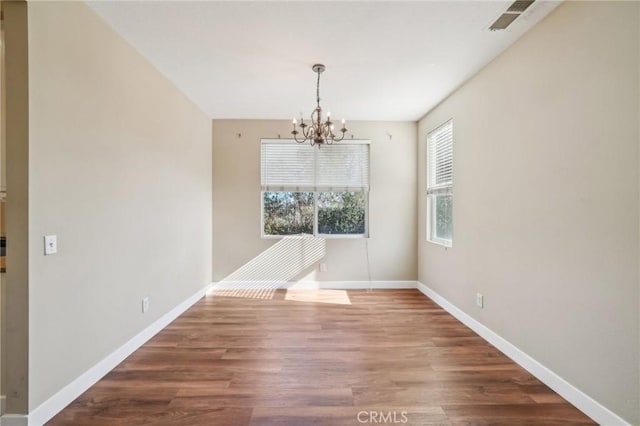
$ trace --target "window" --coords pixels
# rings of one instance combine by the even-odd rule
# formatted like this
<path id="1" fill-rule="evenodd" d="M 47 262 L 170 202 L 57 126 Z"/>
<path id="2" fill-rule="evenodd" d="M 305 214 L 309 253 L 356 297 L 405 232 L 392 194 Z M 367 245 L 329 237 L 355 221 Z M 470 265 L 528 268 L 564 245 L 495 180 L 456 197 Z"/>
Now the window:
<path id="1" fill-rule="evenodd" d="M 263 195 L 264 235 L 292 235 L 307 234 L 312 235 L 314 232 L 314 192 L 301 192 L 283 191 L 279 192 L 269 191 L 264 191 Z"/>
<path id="2" fill-rule="evenodd" d="M 368 233 L 369 150 L 369 141 L 345 141 L 332 145 L 313 147 L 307 144 L 300 144 L 290 140 L 262 140 L 261 149 L 262 221 L 262 237 L 297 235 L 303 234 L 326 237 L 332 236 L 343 237 L 366 237 Z"/>
<path id="3" fill-rule="evenodd" d="M 453 149 L 452 120 L 433 130 L 427 136 L 427 217 L 427 240 L 448 247 L 452 247 L 453 227 Z"/>

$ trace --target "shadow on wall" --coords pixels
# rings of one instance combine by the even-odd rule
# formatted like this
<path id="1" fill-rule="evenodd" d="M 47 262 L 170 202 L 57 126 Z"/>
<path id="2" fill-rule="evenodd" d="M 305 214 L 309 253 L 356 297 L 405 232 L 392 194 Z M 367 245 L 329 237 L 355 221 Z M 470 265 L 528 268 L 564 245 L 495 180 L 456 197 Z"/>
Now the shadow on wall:
<path id="1" fill-rule="evenodd" d="M 306 272 L 312 266 L 324 257 L 326 253 L 326 240 L 305 236 L 294 236 L 282 239 L 216 284 L 209 294 L 218 296 L 272 299 L 277 288 L 287 288 L 294 285 L 297 277 Z"/>

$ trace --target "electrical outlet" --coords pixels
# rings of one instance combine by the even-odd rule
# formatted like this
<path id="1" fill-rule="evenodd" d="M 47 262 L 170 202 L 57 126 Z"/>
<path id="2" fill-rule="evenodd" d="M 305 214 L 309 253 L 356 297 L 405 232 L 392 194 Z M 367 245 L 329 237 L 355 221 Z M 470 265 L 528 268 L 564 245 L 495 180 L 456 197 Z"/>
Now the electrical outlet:
<path id="1" fill-rule="evenodd" d="M 57 252 L 57 236 L 55 235 L 47 235 L 45 236 L 44 237 L 44 253 L 45 255 L 49 255 L 56 254 Z"/>
<path id="2" fill-rule="evenodd" d="M 325 272 L 327 271 L 327 267 L 326 263 L 321 263 L 320 262 L 319 267 L 320 272 Z"/>
<path id="3" fill-rule="evenodd" d="M 476 305 L 481 308 L 483 308 L 483 296 L 481 293 L 477 293 L 476 296 Z"/>
<path id="4" fill-rule="evenodd" d="M 149 308 L 149 297 L 146 297 L 142 299 L 142 313 L 144 313 L 148 312 Z"/>

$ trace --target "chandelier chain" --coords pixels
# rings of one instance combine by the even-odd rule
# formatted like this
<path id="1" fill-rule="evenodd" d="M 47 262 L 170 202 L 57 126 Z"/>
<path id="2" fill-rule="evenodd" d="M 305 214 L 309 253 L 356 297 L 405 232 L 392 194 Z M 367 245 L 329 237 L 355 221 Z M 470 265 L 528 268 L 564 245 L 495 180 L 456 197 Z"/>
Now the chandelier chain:
<path id="1" fill-rule="evenodd" d="M 317 72 L 317 85 L 316 89 L 317 105 L 318 109 L 320 106 L 320 96 L 319 92 L 320 82 L 320 76 L 321 72 L 319 69 Z"/>

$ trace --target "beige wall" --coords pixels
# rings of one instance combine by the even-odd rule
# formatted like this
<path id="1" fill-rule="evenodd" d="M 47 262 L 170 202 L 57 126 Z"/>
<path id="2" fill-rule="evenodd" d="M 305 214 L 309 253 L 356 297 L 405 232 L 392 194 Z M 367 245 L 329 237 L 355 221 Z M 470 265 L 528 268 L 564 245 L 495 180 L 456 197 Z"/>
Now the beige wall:
<path id="1" fill-rule="evenodd" d="M 211 121 L 102 21 L 82 2 L 29 2 L 29 202 L 29 407 L 30 411 L 175 306 L 211 282 Z M 43 235 L 58 235 L 59 254 L 43 256 Z M 150 296 L 150 312 L 141 314 L 141 299 Z"/>
<path id="2" fill-rule="evenodd" d="M 608 408 L 634 424 L 640 424 L 639 291 L 638 261 L 639 179 L 639 15 L 637 2 L 566 2 L 419 122 L 419 280 Z M 425 241 L 425 148 L 427 132 L 452 117 L 454 121 L 454 248 L 447 250 Z M 484 310 L 474 306 L 476 292 L 484 293 Z"/>
<path id="3" fill-rule="evenodd" d="M 290 137 L 291 125 L 290 121 L 264 120 L 213 120 L 213 219 L 214 249 L 213 264 L 215 281 L 244 276 L 253 279 L 295 280 L 302 279 L 325 281 L 368 281 L 365 239 L 327 239 L 321 259 L 327 266 L 327 272 L 318 272 L 317 265 L 318 257 L 306 257 L 302 263 L 298 257 L 274 261 L 274 253 L 299 250 L 287 247 L 286 240 L 261 239 L 260 228 L 261 203 L 260 186 L 260 138 Z M 415 252 L 416 246 L 416 123 L 402 122 L 351 122 L 347 125 L 356 138 L 371 140 L 370 238 L 368 242 L 372 280 L 415 280 L 417 272 Z M 267 260 L 268 268 L 252 269 L 250 274 L 237 273 L 253 258 L 260 255 Z M 273 271 L 280 264 L 288 264 L 299 261 L 300 268 L 280 274 Z M 272 251 L 262 254 L 269 248 L 277 244 Z"/>

